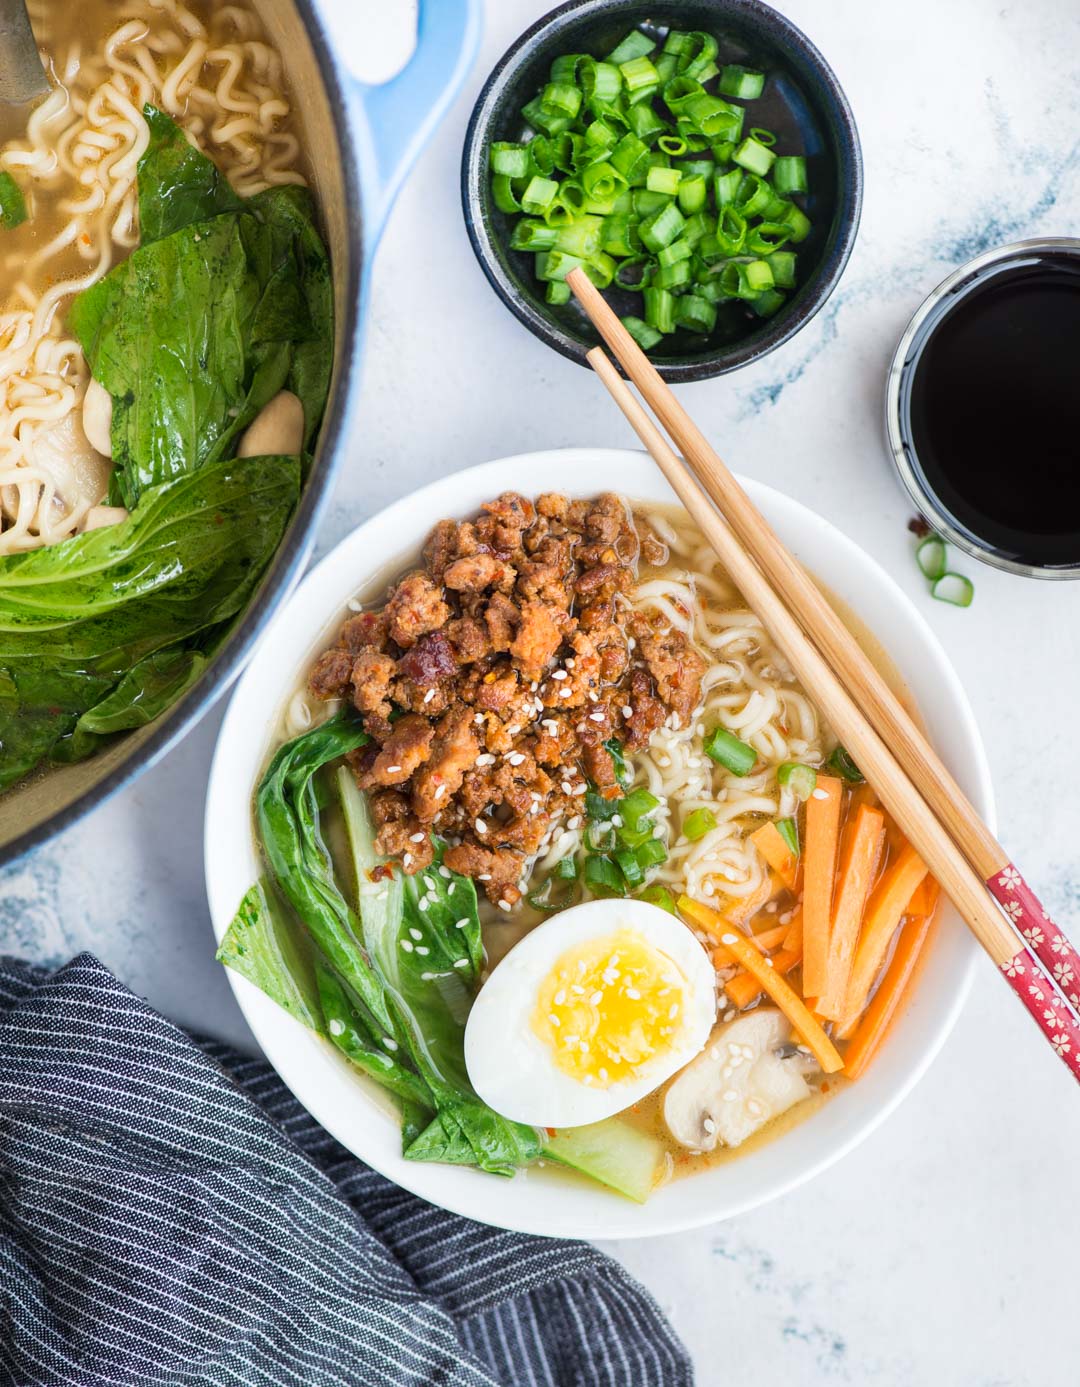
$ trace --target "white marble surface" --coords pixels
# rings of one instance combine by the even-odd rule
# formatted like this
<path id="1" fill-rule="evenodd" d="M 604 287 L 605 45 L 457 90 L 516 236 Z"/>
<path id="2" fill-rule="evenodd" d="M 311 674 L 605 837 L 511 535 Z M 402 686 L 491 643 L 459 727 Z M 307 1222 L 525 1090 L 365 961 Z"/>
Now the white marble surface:
<path id="1" fill-rule="evenodd" d="M 784 0 L 784 7 L 824 50 L 851 96 L 867 157 L 863 229 L 843 283 L 826 310 L 794 342 L 737 376 L 684 388 L 684 401 L 733 462 L 820 510 L 873 553 L 914 597 L 952 654 L 981 722 L 999 795 L 1001 836 L 1061 918 L 1080 930 L 1078 681 L 1080 677 L 1080 584 L 1035 584 L 966 564 L 978 583 L 975 606 L 963 613 L 929 602 L 911 558 L 906 504 L 883 453 L 880 415 L 885 364 L 909 312 L 950 267 L 986 245 L 1027 234 L 1075 234 L 1080 216 L 1080 12 L 1074 0 L 989 4 L 984 0 L 910 0 L 900 9 L 872 0 Z M 1080 1209 L 1073 1171 L 1080 1137 L 1080 1095 L 987 967 L 943 1056 L 897 1115 L 846 1161 L 776 1205 L 707 1231 L 609 1249 L 652 1287 L 694 1352 L 701 1384 L 871 1382 L 887 1387 L 1006 1387 L 1078 1381 L 1072 1316 Z M 532 340 L 491 294 L 472 257 L 460 217 L 456 171 L 467 114 L 487 70 L 514 36 L 545 9 L 543 0 L 488 0 L 487 31 L 476 70 L 399 200 L 377 260 L 360 420 L 320 542 L 321 552 L 373 511 L 433 477 L 494 456 L 568 443 L 627 444 L 630 435 L 588 374 Z M 216 965 L 201 878 L 202 792 L 219 717 L 213 716 L 163 763 L 85 822 L 0 878 L 0 949 L 58 961 L 87 946 L 167 1014 L 243 1042 L 246 1030 Z"/>

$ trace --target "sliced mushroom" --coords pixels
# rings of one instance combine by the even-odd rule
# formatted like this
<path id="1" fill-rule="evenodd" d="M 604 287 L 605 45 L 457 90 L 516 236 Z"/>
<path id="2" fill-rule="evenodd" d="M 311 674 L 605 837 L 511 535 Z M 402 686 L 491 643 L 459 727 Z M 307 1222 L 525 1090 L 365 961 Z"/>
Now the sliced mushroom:
<path id="1" fill-rule="evenodd" d="M 91 377 L 85 393 L 82 410 L 82 418 L 83 430 L 91 446 L 105 457 L 112 457 L 111 429 L 113 406 L 112 396 L 99 382 Z"/>
<path id="2" fill-rule="evenodd" d="M 237 452 L 238 457 L 299 454 L 303 443 L 305 423 L 303 405 L 297 394 L 283 389 L 275 395 L 259 412 L 241 437 Z"/>
<path id="3" fill-rule="evenodd" d="M 717 1144 L 736 1147 L 768 1122 L 811 1094 L 804 1076 L 805 1056 L 798 1052 L 785 1058 L 779 1052 L 791 1042 L 791 1029 L 784 1015 L 775 1008 L 761 1007 L 715 1028 L 704 1050 L 686 1067 L 668 1088 L 664 1101 L 664 1120 L 674 1140 L 695 1151 L 711 1151 Z"/>
<path id="4" fill-rule="evenodd" d="M 128 518 L 129 513 L 126 508 L 106 505 L 96 505 L 87 511 L 82 524 L 82 533 L 119 523 Z"/>

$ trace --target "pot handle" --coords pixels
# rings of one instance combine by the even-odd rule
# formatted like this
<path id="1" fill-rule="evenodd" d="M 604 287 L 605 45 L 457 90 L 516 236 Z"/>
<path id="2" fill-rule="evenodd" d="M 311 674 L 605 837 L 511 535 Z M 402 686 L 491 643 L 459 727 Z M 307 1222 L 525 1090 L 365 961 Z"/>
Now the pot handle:
<path id="1" fill-rule="evenodd" d="M 480 0 L 419 0 L 417 38 L 414 53 L 400 74 L 380 86 L 356 82 L 355 95 L 365 119 L 360 123 L 369 140 L 368 174 L 364 181 L 365 238 L 375 245 L 404 178 L 460 88 L 476 54 L 480 36 Z"/>

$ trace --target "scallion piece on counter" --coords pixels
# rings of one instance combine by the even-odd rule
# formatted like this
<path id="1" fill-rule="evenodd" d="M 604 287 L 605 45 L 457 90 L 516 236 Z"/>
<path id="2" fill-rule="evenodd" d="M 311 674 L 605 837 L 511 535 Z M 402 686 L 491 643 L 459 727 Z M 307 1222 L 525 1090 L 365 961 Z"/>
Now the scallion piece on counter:
<path id="1" fill-rule="evenodd" d="M 535 273 L 550 304 L 568 302 L 562 282 L 579 265 L 597 287 L 643 294 L 641 309 L 624 315 L 629 329 L 647 352 L 659 347 L 670 333 L 738 335 L 739 323 L 777 313 L 796 286 L 796 259 L 792 250 L 813 228 L 800 203 L 808 188 L 805 156 L 788 152 L 774 131 L 753 124 L 753 102 L 763 93 L 767 74 L 734 63 L 721 66 L 719 38 L 706 32 L 669 31 L 661 48 L 649 34 L 634 29 L 607 55 L 572 53 L 557 58 L 522 114 L 527 126 L 520 140 L 493 141 L 489 147 L 493 204 L 510 222 L 510 249 L 535 255 Z"/>
<path id="2" fill-rule="evenodd" d="M 776 821 L 775 825 L 777 830 L 780 834 L 792 855 L 797 858 L 800 854 L 799 836 L 797 824 L 794 818 L 786 817 Z"/>
<path id="3" fill-rule="evenodd" d="M 709 832 L 717 827 L 717 821 L 712 811 L 706 808 L 700 808 L 691 812 L 683 825 L 683 836 L 692 842 L 697 842 Z"/>
<path id="4" fill-rule="evenodd" d="M 958 607 L 967 607 L 971 605 L 974 595 L 974 587 L 972 581 L 965 576 L 954 572 L 944 572 L 932 585 L 931 594 L 935 599 Z"/>
<path id="5" fill-rule="evenodd" d="M 714 761 L 723 766 L 733 774 L 740 777 L 747 775 L 757 761 L 757 751 L 727 730 L 718 726 L 706 736 L 703 748 L 706 754 Z"/>
<path id="6" fill-rule="evenodd" d="M 780 787 L 790 789 L 797 799 L 804 802 L 810 797 L 817 785 L 817 773 L 813 768 L 802 763 L 784 762 L 777 769 L 777 779 Z"/>
<path id="7" fill-rule="evenodd" d="M 848 782 L 857 783 L 862 783 L 865 778 L 850 755 L 842 745 L 838 744 L 826 762 L 826 769 Z"/>
<path id="8" fill-rule="evenodd" d="M 927 579 L 934 582 L 944 576 L 947 570 L 946 543 L 938 535 L 929 535 L 920 542 L 916 549 L 916 559 L 920 569 Z"/>

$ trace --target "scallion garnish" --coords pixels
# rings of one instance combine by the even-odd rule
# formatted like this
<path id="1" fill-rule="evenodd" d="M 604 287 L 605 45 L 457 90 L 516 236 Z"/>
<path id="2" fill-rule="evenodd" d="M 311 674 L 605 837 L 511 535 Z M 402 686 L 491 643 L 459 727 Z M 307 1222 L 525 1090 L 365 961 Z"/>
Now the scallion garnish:
<path id="1" fill-rule="evenodd" d="M 689 841 L 694 842 L 698 841 L 711 831 L 717 827 L 717 821 L 712 811 L 706 808 L 699 808 L 689 814 L 683 825 L 683 834 Z"/>
<path id="2" fill-rule="evenodd" d="M 757 752 L 750 746 L 722 727 L 716 727 L 705 738 L 703 749 L 710 758 L 737 776 L 742 777 L 748 774 L 757 761 Z"/>
<path id="3" fill-rule="evenodd" d="M 852 758 L 842 745 L 837 745 L 826 762 L 826 769 L 837 775 L 846 781 L 854 783 L 862 783 L 865 778 Z"/>
<path id="4" fill-rule="evenodd" d="M 510 249 L 535 254 L 535 273 L 550 305 L 568 303 L 565 278 L 580 266 L 595 285 L 643 294 L 641 310 L 623 318 L 628 330 L 647 352 L 678 331 L 707 339 L 721 324 L 727 338 L 737 326 L 735 307 L 748 317 L 766 318 L 780 309 L 796 285 L 796 245 L 810 233 L 810 220 L 796 200 L 808 192 L 807 161 L 802 154 L 785 153 L 774 131 L 749 124 L 746 105 L 762 95 L 767 75 L 736 63 L 719 66 L 719 40 L 709 32 L 670 30 L 660 50 L 649 35 L 634 29 L 605 57 L 567 53 L 552 63 L 547 81 L 521 111 L 528 127 L 521 141 L 493 141 L 489 149 L 494 206 L 513 220 Z"/>
<path id="5" fill-rule="evenodd" d="M 931 594 L 935 599 L 958 607 L 969 607 L 973 601 L 974 587 L 972 582 L 967 576 L 952 572 L 945 572 L 932 585 Z"/>
<path id="6" fill-rule="evenodd" d="M 647 887 L 639 894 L 638 898 L 651 904 L 655 905 L 673 915 L 677 913 L 675 899 L 671 892 L 665 887 L 657 883 Z"/>
<path id="7" fill-rule="evenodd" d="M 805 802 L 816 788 L 817 774 L 813 768 L 801 763 L 784 762 L 778 767 L 777 774 L 778 784 L 783 788 L 790 789 L 799 801 Z"/>
<path id="8" fill-rule="evenodd" d="M 777 820 L 775 824 L 777 830 L 780 834 L 792 855 L 797 858 L 800 854 L 799 837 L 797 824 L 795 819 L 791 817 L 786 817 Z"/>
<path id="9" fill-rule="evenodd" d="M 945 543 L 938 535 L 930 535 L 921 541 L 916 549 L 916 560 L 924 576 L 932 582 L 942 577 L 946 573 L 947 564 Z"/>

